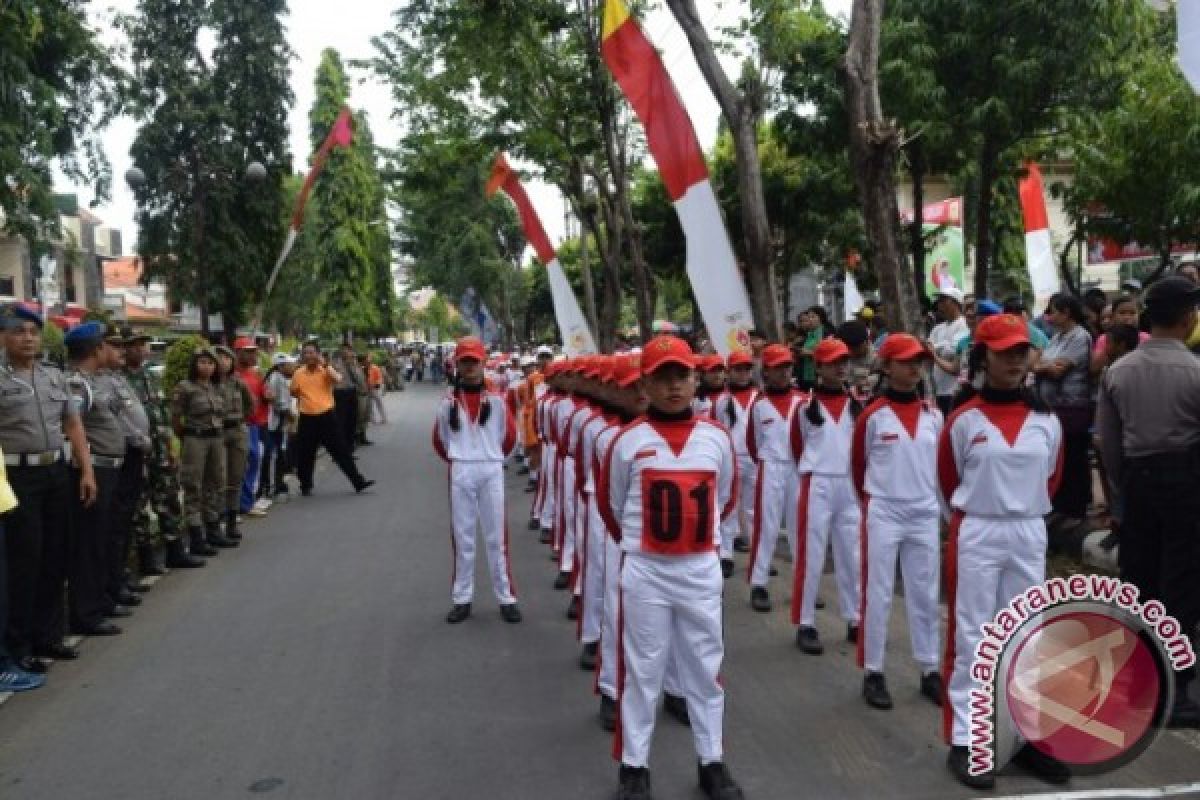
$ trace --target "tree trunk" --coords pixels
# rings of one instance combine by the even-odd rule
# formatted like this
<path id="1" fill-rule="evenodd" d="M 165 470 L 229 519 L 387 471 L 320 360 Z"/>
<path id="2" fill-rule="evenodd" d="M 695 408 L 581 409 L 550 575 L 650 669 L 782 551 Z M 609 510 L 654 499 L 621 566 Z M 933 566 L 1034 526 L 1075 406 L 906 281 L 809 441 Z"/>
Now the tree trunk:
<path id="1" fill-rule="evenodd" d="M 738 175 L 738 186 L 742 215 L 744 254 L 749 297 L 757 328 L 769 339 L 781 339 L 780 313 L 775 291 L 774 254 L 762 180 L 757 138 L 759 113 L 735 87 L 722 67 L 693 0 L 667 0 L 667 5 L 686 35 L 699 68 L 716 99 L 734 140 Z"/>
<path id="2" fill-rule="evenodd" d="M 979 192 L 976 223 L 976 248 L 974 290 L 976 298 L 986 298 L 989 294 L 989 276 L 992 242 L 991 222 L 993 201 L 993 191 L 996 180 L 996 148 L 991 138 L 985 135 L 980 152 Z"/>
<path id="3" fill-rule="evenodd" d="M 923 215 L 924 197 L 924 177 L 926 169 L 924 149 L 921 142 L 917 140 L 910 145 L 909 154 L 910 177 L 912 182 L 913 204 L 913 219 L 909 230 L 913 278 L 917 298 L 923 309 L 929 304 L 925 293 L 926 283 L 926 252 L 924 236 L 924 219 Z"/>
<path id="4" fill-rule="evenodd" d="M 621 273 L 619 254 L 613 252 L 614 239 L 609 231 L 602 232 L 592 206 L 580 206 L 584 235 L 590 232 L 596 244 L 603 269 L 603 277 L 601 301 L 597 317 L 596 342 L 599 349 L 603 352 L 612 352 L 614 348 L 617 322 L 619 318 Z M 598 196 L 596 209 L 601 209 L 605 204 L 605 200 Z"/>
<path id="5" fill-rule="evenodd" d="M 590 262 L 590 252 L 588 244 L 588 236 L 581 222 L 580 229 L 580 268 L 583 287 L 584 301 L 584 311 L 589 326 L 594 337 L 598 334 L 598 325 L 595 292 Z"/>
<path id="6" fill-rule="evenodd" d="M 852 159 L 872 260 L 877 272 L 890 330 L 923 335 L 921 311 L 913 282 L 905 269 L 897 237 L 898 215 L 895 180 L 896 159 L 899 147 L 899 133 L 893 121 L 884 119 L 879 93 L 878 80 L 879 46 L 884 0 L 854 0 L 846 54 L 843 65 Z"/>
<path id="7" fill-rule="evenodd" d="M 649 280 L 645 263 L 641 253 L 640 242 L 628 195 L 628 181 L 629 171 L 624 138 L 620 137 L 613 120 L 607 117 L 602 125 L 605 141 L 605 151 L 614 185 L 612 201 L 616 206 L 607 220 L 611 231 L 615 232 L 619 253 L 622 243 L 628 253 L 633 273 L 635 289 L 635 305 L 640 337 L 644 343 L 652 337 L 653 307 L 649 294 Z"/>

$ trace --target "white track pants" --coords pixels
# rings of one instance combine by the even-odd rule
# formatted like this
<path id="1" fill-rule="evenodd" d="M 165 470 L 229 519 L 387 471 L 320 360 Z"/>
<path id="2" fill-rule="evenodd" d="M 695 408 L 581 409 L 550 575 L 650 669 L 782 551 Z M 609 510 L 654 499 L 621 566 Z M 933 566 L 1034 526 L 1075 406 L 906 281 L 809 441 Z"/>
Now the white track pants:
<path id="1" fill-rule="evenodd" d="M 605 540 L 610 538 L 596 506 L 594 495 L 589 492 L 583 495 L 586 519 L 583 529 L 583 542 L 580 576 L 576 582 L 581 591 L 581 605 L 579 636 L 582 643 L 593 643 L 601 638 L 604 606 L 605 558 Z"/>
<path id="2" fill-rule="evenodd" d="M 757 493 L 753 518 L 753 533 L 748 571 L 750 583 L 754 587 L 766 587 L 769 579 L 769 572 L 774 554 L 781 524 L 786 525 L 788 531 L 789 543 L 794 562 L 796 553 L 795 549 L 797 472 L 793 462 L 760 462 L 758 466 Z"/>
<path id="3" fill-rule="evenodd" d="M 557 481 L 561 473 L 554 445 L 548 442 L 543 444 L 543 464 L 541 484 L 538 495 L 538 516 L 540 528 L 544 530 L 551 530 L 553 526 Z"/>
<path id="4" fill-rule="evenodd" d="M 716 553 L 693 556 L 657 557 L 626 553 L 621 570 L 620 591 L 622 642 L 619 730 L 613 753 L 626 766 L 647 767 L 658 703 L 671 655 L 675 656 L 682 693 L 686 699 L 696 751 L 702 764 L 721 760 L 724 699 L 719 673 L 724 653 L 721 597 L 723 578 Z"/>
<path id="5" fill-rule="evenodd" d="M 619 583 L 622 554 L 620 546 L 606 531 L 603 537 L 604 541 L 603 608 L 598 670 L 596 682 L 596 687 L 599 692 L 615 700 L 618 694 L 619 611 Z"/>
<path id="6" fill-rule="evenodd" d="M 859 600 L 861 589 L 859 574 L 861 513 L 858 499 L 849 475 L 822 475 L 809 473 L 800 476 L 800 487 L 797 502 L 797 527 L 804 532 L 794 566 L 794 582 L 792 602 L 792 623 L 812 627 L 815 619 L 815 603 L 825 565 L 825 557 L 831 537 L 839 606 L 843 619 L 856 625 L 859 620 Z"/>
<path id="7" fill-rule="evenodd" d="M 563 466 L 560 478 L 558 496 L 556 502 L 560 507 L 557 517 L 556 539 L 560 558 L 560 570 L 564 572 L 573 572 L 576 546 L 577 493 L 575 489 L 575 460 L 569 456 L 562 459 Z"/>
<path id="8" fill-rule="evenodd" d="M 1046 530 L 1043 518 L 988 518 L 956 515 L 952 520 L 946 558 L 946 577 L 948 592 L 948 620 L 943 677 L 948 688 L 948 702 L 943 703 L 943 733 L 950 744 L 969 745 L 970 691 L 976 685 L 969 673 L 981 635 L 981 626 L 993 620 L 994 616 L 1016 596 L 1045 579 Z"/>
<path id="9" fill-rule="evenodd" d="M 744 532 L 753 531 L 754 508 L 756 500 L 757 473 L 757 462 L 746 454 L 736 456 L 739 482 L 738 508 L 726 519 L 722 521 L 720 528 L 720 539 L 719 550 L 721 559 L 729 559 L 733 557 L 733 540 Z"/>
<path id="10" fill-rule="evenodd" d="M 940 582 L 938 509 L 929 507 L 929 502 L 908 503 L 880 498 L 870 498 L 865 505 L 865 535 L 862 542 L 862 628 L 858 642 L 858 664 L 872 672 L 883 672 L 891 604 L 893 599 L 897 560 L 900 566 L 913 657 L 924 673 L 936 670 L 938 662 L 938 594 Z"/>
<path id="11" fill-rule="evenodd" d="M 508 534 L 504 496 L 504 480 L 501 462 L 474 462 L 454 461 L 450 469 L 450 508 L 453 532 L 454 570 L 452 581 L 452 603 L 457 604 L 471 603 L 473 598 L 477 528 L 482 530 L 495 595 L 499 604 L 515 603 L 515 588 L 512 581 L 508 553 Z"/>

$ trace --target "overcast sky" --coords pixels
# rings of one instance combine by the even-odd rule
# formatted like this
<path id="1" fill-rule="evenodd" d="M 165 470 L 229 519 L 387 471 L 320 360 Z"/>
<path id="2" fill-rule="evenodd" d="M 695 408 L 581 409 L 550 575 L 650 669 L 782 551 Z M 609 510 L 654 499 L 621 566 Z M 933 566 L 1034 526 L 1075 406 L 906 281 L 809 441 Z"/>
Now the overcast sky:
<path id="1" fill-rule="evenodd" d="M 291 65 L 295 104 L 291 111 L 291 149 L 296 170 L 307 164 L 310 148 L 307 116 L 314 97 L 313 82 L 322 50 L 329 46 L 338 50 L 345 61 L 371 56 L 370 38 L 390 28 L 392 3 L 383 0 L 340 0 L 332 5 L 326 0 L 290 0 L 290 14 L 285 21 L 288 38 L 296 56 Z M 644 21 L 643 30 L 658 47 L 692 117 L 703 147 L 707 150 L 715 140 L 719 110 L 697 68 L 684 35 L 667 10 L 657 10 Z M 119 119 L 104 133 L 103 140 L 114 174 L 112 201 L 94 211 L 106 224 L 122 230 L 126 252 L 132 252 L 136 242 L 133 195 L 121 177 L 130 166 L 129 148 L 137 128 L 131 119 Z M 391 118 L 392 104 L 387 88 L 376 83 L 355 84 L 350 105 L 368 112 L 376 141 L 385 147 L 394 144 L 401 134 L 400 122 Z M 563 236 L 563 201 L 556 189 L 534 182 L 530 187 L 531 197 L 553 242 L 557 243 Z M 713 36 L 717 28 L 735 23 L 744 13 L 745 0 L 697 0 L 700 13 Z M 97 0 L 94 14 L 99 30 L 111 32 L 111 9 L 129 12 L 136 10 L 136 0 Z M 830 13 L 848 15 L 851 0 L 825 0 Z M 92 200 L 88 187 L 74 187 L 84 204 Z M 727 61 L 727 70 L 736 66 Z"/>

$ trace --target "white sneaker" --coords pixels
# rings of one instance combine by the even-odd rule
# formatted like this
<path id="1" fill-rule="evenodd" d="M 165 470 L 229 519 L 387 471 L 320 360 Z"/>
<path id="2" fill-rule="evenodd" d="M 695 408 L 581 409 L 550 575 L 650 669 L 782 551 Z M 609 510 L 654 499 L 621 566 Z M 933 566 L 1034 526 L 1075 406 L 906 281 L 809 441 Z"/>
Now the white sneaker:
<path id="1" fill-rule="evenodd" d="M 265 498 L 259 498 L 251 509 L 246 513 L 250 516 L 259 517 L 265 516 L 271 505 L 270 501 Z"/>

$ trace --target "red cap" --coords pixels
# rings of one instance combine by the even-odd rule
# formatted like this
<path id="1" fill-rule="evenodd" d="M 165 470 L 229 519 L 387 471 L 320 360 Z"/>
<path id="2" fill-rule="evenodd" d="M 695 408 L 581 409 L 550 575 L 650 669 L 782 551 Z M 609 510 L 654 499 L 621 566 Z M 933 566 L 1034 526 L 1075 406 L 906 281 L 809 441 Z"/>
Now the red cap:
<path id="1" fill-rule="evenodd" d="M 235 338 L 233 349 L 236 350 L 254 350 L 258 349 L 256 343 L 252 338 L 243 336 Z"/>
<path id="2" fill-rule="evenodd" d="M 698 358 L 698 368 L 705 371 L 710 371 L 723 370 L 725 367 L 724 359 L 718 354 L 707 354 Z"/>
<path id="3" fill-rule="evenodd" d="M 911 334 L 903 333 L 893 333 L 888 335 L 877 353 L 878 358 L 882 360 L 890 360 L 909 361 L 921 357 L 929 357 L 929 352 L 925 344 Z"/>
<path id="4" fill-rule="evenodd" d="M 624 354 L 615 358 L 612 373 L 612 380 L 618 387 L 626 388 L 636 383 L 641 378 L 641 363 L 640 356 L 636 354 Z"/>
<path id="5" fill-rule="evenodd" d="M 674 336 L 666 335 L 660 335 L 652 339 L 645 347 L 642 354 L 641 363 L 642 373 L 647 376 L 665 365 L 671 363 L 679 364 L 690 369 L 695 369 L 696 358 L 691 348 L 686 341 Z"/>
<path id="6" fill-rule="evenodd" d="M 584 364 L 583 373 L 586 377 L 598 380 L 602 380 L 607 371 L 604 356 L 589 356 L 584 359 Z"/>
<path id="7" fill-rule="evenodd" d="M 752 355 L 749 351 L 743 350 L 739 350 L 731 353 L 726 360 L 726 364 L 729 369 L 739 366 L 753 366 L 754 363 Z"/>
<path id="8" fill-rule="evenodd" d="M 606 383 L 611 383 L 613 380 L 613 374 L 615 366 L 615 357 L 606 355 L 601 355 L 597 357 L 598 364 L 597 371 L 597 379 Z"/>
<path id="9" fill-rule="evenodd" d="M 848 358 L 850 354 L 846 344 L 839 339 L 833 338 L 826 338 L 819 343 L 815 348 L 813 352 L 814 361 L 818 364 L 825 364 L 830 363 L 842 358 Z"/>
<path id="10" fill-rule="evenodd" d="M 792 353 L 790 348 L 782 344 L 771 344 L 764 347 L 762 358 L 764 367 L 769 368 L 792 364 L 794 362 Z"/>
<path id="11" fill-rule="evenodd" d="M 1010 349 L 1017 346 L 1031 344 L 1025 319 L 1012 314 L 1000 314 L 987 317 L 979 321 L 974 333 L 973 340 L 993 351 L 1001 351 Z"/>
<path id="12" fill-rule="evenodd" d="M 475 337 L 465 337 L 457 340 L 453 358 L 456 363 L 461 360 L 467 358 L 472 358 L 481 362 L 487 362 L 487 351 L 482 341 Z"/>

